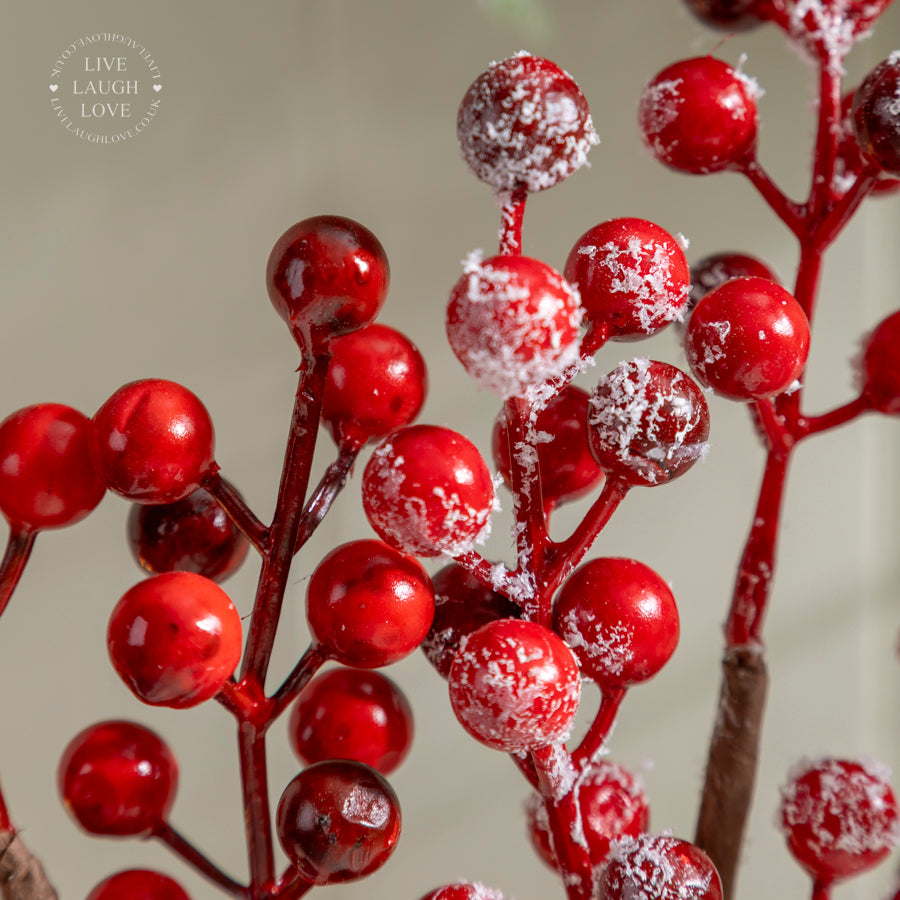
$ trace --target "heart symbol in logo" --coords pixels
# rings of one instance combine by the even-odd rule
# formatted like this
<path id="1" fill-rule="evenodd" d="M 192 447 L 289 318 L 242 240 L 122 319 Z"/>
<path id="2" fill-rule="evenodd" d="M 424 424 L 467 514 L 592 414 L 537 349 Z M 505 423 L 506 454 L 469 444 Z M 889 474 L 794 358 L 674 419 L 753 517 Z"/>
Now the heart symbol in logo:
<path id="1" fill-rule="evenodd" d="M 155 92 L 159 92 L 161 89 L 161 84 L 154 84 L 152 87 Z"/>
<path id="2" fill-rule="evenodd" d="M 48 88 L 52 91 L 50 92 L 55 92 L 59 89 L 57 84 L 52 84 L 48 86 L 50 87 Z"/>

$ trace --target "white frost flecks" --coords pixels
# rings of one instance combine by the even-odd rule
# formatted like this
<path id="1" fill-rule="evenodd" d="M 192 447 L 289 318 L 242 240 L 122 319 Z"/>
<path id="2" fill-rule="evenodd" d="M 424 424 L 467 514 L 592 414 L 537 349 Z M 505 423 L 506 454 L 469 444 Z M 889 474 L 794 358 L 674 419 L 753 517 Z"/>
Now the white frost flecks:
<path id="1" fill-rule="evenodd" d="M 375 829 L 383 827 L 391 815 L 391 805 L 387 797 L 381 792 L 356 784 L 345 799 L 342 808 L 342 815 L 348 822 Z"/>

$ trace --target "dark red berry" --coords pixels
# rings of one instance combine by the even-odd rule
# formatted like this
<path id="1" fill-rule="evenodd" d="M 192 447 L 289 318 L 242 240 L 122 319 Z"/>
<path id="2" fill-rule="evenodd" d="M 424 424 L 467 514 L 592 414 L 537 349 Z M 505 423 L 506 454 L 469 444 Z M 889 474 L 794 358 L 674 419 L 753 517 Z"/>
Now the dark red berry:
<path id="1" fill-rule="evenodd" d="M 740 400 L 761 400 L 781 394 L 796 384 L 806 364 L 810 343 L 810 332 L 807 318 L 801 307 L 789 292 L 770 280 L 756 277 L 745 277 L 731 280 L 707 294 L 693 310 L 685 333 L 685 348 L 688 361 L 697 379 L 724 397 Z"/>
<path id="2" fill-rule="evenodd" d="M 242 638 L 240 616 L 226 593 L 211 580 L 189 572 L 173 572 L 155 576 L 140 582 L 123 595 L 113 610 L 108 625 L 107 646 L 114 668 L 136 697 L 149 705 L 182 708 L 194 706 L 214 696 L 231 676 L 241 656 Z"/>
<path id="3" fill-rule="evenodd" d="M 758 0 L 685 0 L 685 4 L 690 12 L 706 25 L 732 32 L 748 30 L 761 24 L 766 20 L 763 11 L 769 3 Z"/>
<path id="4" fill-rule="evenodd" d="M 470 549 L 473 543 L 485 540 L 489 533 L 490 517 L 496 499 L 490 471 L 476 446 L 465 437 L 447 428 L 425 425 L 414 425 L 399 429 L 376 448 L 364 471 L 362 488 L 364 509 L 371 524 L 382 539 L 403 552 L 422 556 L 457 555 Z"/>
<path id="5" fill-rule="evenodd" d="M 567 738 L 578 707 L 581 683 L 578 665 L 570 649 L 553 632 L 534 622 L 506 619 L 489 623 L 466 637 L 462 642 L 452 665 L 449 678 L 450 699 L 455 714 L 465 730 L 488 747 L 509 752 L 531 751 Z"/>
<path id="6" fill-rule="evenodd" d="M 597 141 L 587 103 L 580 89 L 570 75 L 548 60 L 522 52 L 503 61 L 494 63 L 472 83 L 460 104 L 457 120 L 457 135 L 462 156 L 475 175 L 499 191 L 522 189 L 537 191 L 556 185 L 583 165 L 589 148 Z"/>
<path id="7" fill-rule="evenodd" d="M 393 790 L 383 776 L 364 764 L 345 760 L 332 760 L 311 765 L 294 778 L 284 790 L 277 809 L 276 830 L 283 849 L 303 879 L 315 885 L 334 884 L 356 880 L 372 873 L 384 864 L 395 848 L 401 824 L 399 803 Z"/>
<path id="8" fill-rule="evenodd" d="M 599 224 L 581 236 L 569 253 L 564 271 L 566 279 L 578 289 L 586 317 L 594 323 L 607 325 L 612 340 L 635 340 L 649 336 L 671 322 L 680 320 L 686 310 L 690 288 L 690 275 L 684 252 L 676 239 L 661 227 L 645 220 L 633 218 L 619 218 Z"/>
<path id="9" fill-rule="evenodd" d="M 58 780 L 60 793 L 69 811 L 81 827 L 89 833 L 111 836 L 147 836 L 157 831 L 166 821 L 173 802 L 177 785 L 178 767 L 170 749 L 156 734 L 144 727 L 130 722 L 113 720 L 98 723 L 79 733 L 68 745 L 59 763 Z"/>
<path id="10" fill-rule="evenodd" d="M 425 363 L 418 349 L 401 333 L 389 327 L 375 323 L 355 333 L 338 338 L 332 345 L 333 353 L 323 394 L 322 417 L 338 445 L 360 446 L 370 440 L 379 440 L 398 428 L 412 423 L 424 403 L 427 384 Z"/>
<path id="11" fill-rule="evenodd" d="M 854 184 L 856 179 L 867 163 L 856 137 L 852 113 L 856 92 L 851 90 L 843 96 L 841 106 L 841 119 L 839 133 L 838 153 L 835 163 L 834 186 L 837 194 L 844 194 Z M 897 193 L 900 189 L 900 179 L 882 170 L 881 175 L 872 188 L 872 196 L 884 197 Z"/>
<path id="12" fill-rule="evenodd" d="M 601 558 L 585 563 L 572 574 L 560 590 L 553 609 L 553 627 L 575 654 L 584 676 L 594 681 L 603 689 L 611 687 L 628 687 L 652 678 L 667 662 L 677 646 L 680 631 L 678 611 L 673 594 L 664 580 L 649 567 L 635 560 L 620 558 Z"/>
<path id="13" fill-rule="evenodd" d="M 873 409 L 884 414 L 895 415 L 900 414 L 900 309 L 882 321 L 865 340 L 861 359 L 860 374 L 863 393 Z"/>
<path id="14" fill-rule="evenodd" d="M 12 524 L 32 529 L 54 528 L 73 524 L 88 515 L 102 499 L 106 485 L 94 467 L 90 453 L 91 421 L 70 407 L 55 403 L 43 403 L 19 409 L 0 423 L 0 511 Z"/>
<path id="15" fill-rule="evenodd" d="M 95 886 L 88 896 L 86 900 L 190 900 L 189 896 L 178 883 L 168 876 L 147 869 L 129 869 L 110 876 Z"/>
<path id="16" fill-rule="evenodd" d="M 198 488 L 205 476 L 215 470 L 213 424 L 205 407 L 196 396 L 180 384 L 159 379 L 145 379 L 124 385 L 105 402 L 93 417 L 92 446 L 94 461 L 110 489 L 134 501 L 144 503 L 171 503 L 183 498 Z"/>
<path id="17" fill-rule="evenodd" d="M 132 554 L 140 566 L 154 574 L 176 571 L 192 572 L 220 582 L 236 572 L 246 557 L 250 544 L 210 493 L 203 489 L 199 489 L 176 503 L 154 505 L 134 504 L 127 519 L 127 537 Z"/>
<path id="18" fill-rule="evenodd" d="M 384 249 L 373 233 L 357 222 L 340 216 L 324 215 L 306 219 L 292 226 L 275 243 L 267 263 L 266 280 L 270 300 L 278 313 L 294 331 L 312 338 L 315 343 L 358 330 L 372 323 L 384 302 L 389 287 L 389 265 Z"/>
<path id="19" fill-rule="evenodd" d="M 479 385 L 505 398 L 524 395 L 527 390 L 563 373 L 579 359 L 581 308 L 578 295 L 559 273 L 539 260 L 517 255 L 501 255 L 482 261 L 474 256 L 466 262 L 464 272 L 451 291 L 447 312 L 446 329 L 451 348 L 469 374 Z"/>
<path id="20" fill-rule="evenodd" d="M 755 82 L 723 61 L 707 56 L 676 62 L 659 73 L 644 90 L 639 105 L 639 126 L 646 144 L 657 159 L 675 170 L 693 174 L 706 174 L 738 168 L 753 158 L 757 134 L 757 115 L 756 100 L 760 92 Z"/>
<path id="21" fill-rule="evenodd" d="M 377 540 L 359 540 L 342 545 L 330 552 L 317 567 L 309 582 L 307 590 L 307 614 L 312 633 L 331 658 L 344 665 L 362 668 L 375 668 L 396 662 L 415 650 L 425 638 L 434 617 L 434 595 L 430 578 L 417 560 Z"/>
<path id="22" fill-rule="evenodd" d="M 752 276 L 764 278 L 778 283 L 779 279 L 766 264 L 753 256 L 731 251 L 708 255 L 691 266 L 691 277 L 692 281 L 689 304 L 691 310 L 708 293 L 726 282 L 735 278 Z"/>
<path id="23" fill-rule="evenodd" d="M 486 887 L 478 883 L 459 882 L 436 888 L 420 899 L 422 900 L 504 900 L 503 895 L 498 891 Z"/>
<path id="24" fill-rule="evenodd" d="M 293 749 L 303 763 L 313 763 L 329 759 L 349 759 L 367 764 L 384 775 L 390 774 L 406 757 L 413 738 L 413 717 L 408 701 L 398 686 L 391 680 L 376 672 L 345 668 L 339 668 L 322 673 L 311 680 L 293 706 L 288 727 L 288 736 Z"/>
<path id="25" fill-rule="evenodd" d="M 898 843 L 900 820 L 896 798 L 889 782 L 890 773 L 878 765 L 838 759 L 823 759 L 814 762 L 805 761 L 790 773 L 788 784 L 782 791 L 780 818 L 790 851 L 801 865 L 819 882 L 828 883 L 866 871 L 882 861 Z"/>
<path id="26" fill-rule="evenodd" d="M 706 454 L 709 431 L 709 412 L 702 391 L 688 375 L 670 364 L 638 357 L 628 362 L 623 362 L 613 371 L 600 379 L 590 399 L 591 407 L 588 437 L 592 453 L 606 473 L 632 485 L 650 486 L 664 484 L 683 474 Z"/>
<path id="27" fill-rule="evenodd" d="M 858 144 L 864 156 L 873 162 L 884 172 L 893 176 L 900 176 L 900 51 L 897 51 L 872 70 L 855 92 L 851 114 L 853 126 Z"/>

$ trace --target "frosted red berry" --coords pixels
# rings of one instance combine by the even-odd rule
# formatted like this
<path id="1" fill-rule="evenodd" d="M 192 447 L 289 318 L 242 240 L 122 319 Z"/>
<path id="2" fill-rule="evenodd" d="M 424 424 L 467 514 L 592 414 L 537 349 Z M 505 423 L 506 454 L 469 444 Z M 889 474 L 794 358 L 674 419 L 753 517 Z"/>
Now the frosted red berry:
<path id="1" fill-rule="evenodd" d="M 424 403 L 427 386 L 426 368 L 421 353 L 404 335 L 394 329 L 375 323 L 359 331 L 336 339 L 332 346 L 332 357 L 323 393 L 321 417 L 340 446 L 359 446 L 371 440 L 379 440 L 398 428 L 412 423 Z"/>
<path id="2" fill-rule="evenodd" d="M 781 825 L 790 851 L 801 865 L 819 882 L 827 883 L 859 874 L 881 862 L 897 844 L 900 837 L 898 806 L 887 772 L 881 765 L 840 759 L 827 758 L 818 761 L 801 763 L 789 776 L 788 784 L 783 788 L 780 812 Z"/>
<path id="3" fill-rule="evenodd" d="M 420 900 L 505 900 L 500 892 L 478 883 L 458 882 L 434 889 Z"/>
<path id="4" fill-rule="evenodd" d="M 639 104 L 639 125 L 644 141 L 657 160 L 676 170 L 693 174 L 713 173 L 741 167 L 754 157 L 757 134 L 757 98 L 760 90 L 752 80 L 723 61 L 707 56 L 676 62 L 659 73 L 645 88 Z"/>
<path id="5" fill-rule="evenodd" d="M 203 489 L 198 489 L 183 499 L 171 504 L 148 505 L 135 503 L 130 511 L 127 522 L 127 536 L 129 547 L 139 566 L 154 574 L 175 571 L 192 572 L 220 582 L 236 572 L 247 556 L 250 544 L 210 493 Z"/>
<path id="6" fill-rule="evenodd" d="M 690 12 L 706 25 L 731 32 L 748 30 L 762 24 L 764 20 L 764 11 L 769 3 L 758 0 L 685 0 L 685 4 Z"/>
<path id="7" fill-rule="evenodd" d="M 617 368 L 600 379 L 590 398 L 588 440 L 592 453 L 606 473 L 632 485 L 650 486 L 664 484 L 685 473 L 706 454 L 709 431 L 708 406 L 701 390 L 690 376 L 670 364 L 638 357 L 628 362 L 621 362 Z"/>
<path id="8" fill-rule="evenodd" d="M 490 748 L 511 752 L 530 751 L 565 739 L 570 731 L 580 698 L 580 673 L 573 653 L 557 635 L 537 623 L 505 618 L 485 625 L 463 639 L 452 665 L 449 678 L 450 700 L 457 719 L 472 736 Z"/>
<path id="9" fill-rule="evenodd" d="M 398 430 L 382 442 L 374 451 L 364 471 L 362 485 L 364 510 L 372 526 L 384 541 L 403 552 L 422 556 L 457 555 L 470 549 L 473 543 L 487 539 L 496 496 L 491 474 L 477 447 L 465 437 L 447 428 L 427 425 L 413 425 Z"/>
<path id="10" fill-rule="evenodd" d="M 649 567 L 635 560 L 622 558 L 601 558 L 584 563 L 569 578 L 560 590 L 553 607 L 553 627 L 575 654 L 584 675 L 602 687 L 628 687 L 652 678 L 669 660 L 677 645 L 680 631 L 678 611 L 672 591 L 663 579 Z"/>
<path id="11" fill-rule="evenodd" d="M 266 280 L 270 300 L 278 313 L 293 330 L 312 338 L 315 343 L 358 330 L 372 323 L 386 298 L 389 284 L 389 266 L 385 251 L 374 234 L 358 222 L 336 215 L 322 215 L 305 219 L 287 229 L 274 245 L 267 263 Z"/>
<path id="12" fill-rule="evenodd" d="M 82 731 L 68 745 L 60 761 L 58 773 L 59 791 L 68 810 L 83 829 L 92 834 L 112 836 L 150 836 L 165 823 L 173 803 L 177 785 L 178 769 L 175 759 L 168 747 L 155 733 L 140 725 L 125 721 L 113 720 L 98 723 Z"/>
<path id="13" fill-rule="evenodd" d="M 489 622 L 505 618 L 518 618 L 522 612 L 516 604 L 477 579 L 456 563 L 452 563 L 437 572 L 432 579 L 435 595 L 435 613 L 433 623 L 422 645 L 422 651 L 443 678 L 448 678 L 453 660 L 463 638 Z"/>
<path id="14" fill-rule="evenodd" d="M 886 318 L 867 336 L 864 342 L 860 365 L 860 376 L 863 394 L 873 409 L 884 414 L 895 415 L 900 414 L 900 311 L 896 311 Z"/>
<path id="15" fill-rule="evenodd" d="M 195 395 L 180 384 L 160 379 L 144 379 L 127 384 L 117 390 L 93 416 L 92 447 L 94 462 L 110 489 L 133 501 L 144 503 L 171 503 L 183 498 L 199 487 L 205 476 L 215 471 L 213 424 L 205 407 Z"/>
<path id="16" fill-rule="evenodd" d="M 781 394 L 796 384 L 806 364 L 810 343 L 809 323 L 803 310 L 789 292 L 770 280 L 756 277 L 745 277 L 731 280 L 707 294 L 692 311 L 685 334 L 685 350 L 691 369 L 700 382 L 727 398 L 741 400 L 761 400 Z"/>
<path id="17" fill-rule="evenodd" d="M 778 283 L 779 279 L 765 263 L 755 257 L 746 254 L 730 251 L 708 255 L 691 266 L 691 278 L 692 282 L 689 303 L 690 310 L 708 293 L 726 282 L 738 277 L 761 277 Z"/>
<path id="18" fill-rule="evenodd" d="M 413 720 L 411 708 L 404 694 L 394 682 L 376 672 L 345 668 L 337 668 L 318 675 L 309 682 L 292 708 L 288 728 L 288 735 L 291 746 L 301 761 L 308 764 L 330 759 L 349 759 L 367 764 L 384 775 L 390 774 L 407 756 L 413 737 Z"/>
<path id="19" fill-rule="evenodd" d="M 893 0 L 817 0 L 813 3 L 794 4 L 787 15 L 781 19 L 789 36 L 815 57 L 832 65 L 839 64 L 859 39 L 865 36 L 874 22 Z"/>
<path id="20" fill-rule="evenodd" d="M 564 271 L 565 278 L 578 289 L 586 317 L 593 323 L 606 325 L 613 340 L 635 340 L 649 336 L 670 323 L 681 319 L 686 310 L 690 288 L 690 273 L 684 253 L 676 238 L 654 223 L 638 218 L 618 218 L 598 224 L 581 236 L 569 253 Z"/>
<path id="21" fill-rule="evenodd" d="M 528 389 L 559 375 L 579 359 L 581 310 L 578 294 L 559 273 L 539 260 L 517 255 L 501 255 L 482 261 L 474 255 L 466 262 L 463 274 L 452 289 L 447 310 L 446 329 L 451 348 L 468 373 L 478 384 L 504 398 L 524 395 Z"/>
<path id="22" fill-rule="evenodd" d="M 629 838 L 618 843 L 601 875 L 599 896 L 607 900 L 630 900 L 648 898 L 655 900 L 722 900 L 722 887 L 720 878 L 711 860 L 699 847 L 686 841 L 666 835 L 641 835 L 635 838 Z"/>
<path id="23" fill-rule="evenodd" d="M 90 453 L 91 424 L 89 419 L 75 409 L 58 403 L 42 403 L 20 409 L 0 422 L 0 512 L 14 525 L 34 529 L 62 527 L 80 521 L 98 505 L 104 494 L 106 485 L 94 467 Z"/>
<path id="24" fill-rule="evenodd" d="M 395 848 L 400 833 L 401 821 L 399 803 L 393 790 L 383 776 L 364 764 L 346 760 L 331 760 L 317 763 L 306 768 L 289 783 L 281 796 L 276 815 L 276 830 L 283 849 L 303 879 L 315 885 L 334 884 L 357 880 L 375 871 L 385 863 Z"/>
<path id="25" fill-rule="evenodd" d="M 151 577 L 137 584 L 124 594 L 113 610 L 108 624 L 107 645 L 111 661 L 118 674 L 139 700 L 150 705 L 183 708 L 194 706 L 216 695 L 233 673 L 241 655 L 242 640 L 240 616 L 226 593 L 210 579 L 189 572 L 172 572 Z"/>
<path id="26" fill-rule="evenodd" d="M 431 626 L 434 612 L 434 595 L 430 578 L 417 560 L 377 540 L 360 540 L 344 544 L 331 551 L 316 568 L 307 587 L 307 615 L 312 633 L 332 659 L 345 665 L 363 668 L 375 668 L 396 662 L 418 648 Z"/>
<path id="27" fill-rule="evenodd" d="M 897 51 L 873 69 L 855 92 L 851 114 L 852 122 L 858 145 L 863 155 L 888 175 L 900 176 L 900 51 Z"/>
<path id="28" fill-rule="evenodd" d="M 129 869 L 110 876 L 95 886 L 85 900 L 190 900 L 189 896 L 178 883 L 166 875 L 148 869 Z"/>
<path id="29" fill-rule="evenodd" d="M 460 104 L 457 120 L 457 135 L 463 159 L 478 178 L 500 191 L 526 190 L 537 191 L 556 185 L 583 165 L 590 147 L 597 142 L 587 102 L 575 80 L 553 62 L 523 52 L 493 64 L 472 83 Z"/>
<path id="30" fill-rule="evenodd" d="M 621 766 L 606 759 L 592 765 L 584 777 L 578 779 L 570 792 L 558 804 L 576 808 L 578 812 L 563 817 L 568 821 L 580 821 L 591 864 L 598 867 L 605 861 L 613 842 L 626 837 L 635 837 L 647 829 L 649 821 L 649 805 L 640 780 Z M 527 810 L 529 830 L 532 842 L 542 859 L 553 868 L 559 869 L 553 847 L 546 804 L 539 795 L 535 795 Z"/>

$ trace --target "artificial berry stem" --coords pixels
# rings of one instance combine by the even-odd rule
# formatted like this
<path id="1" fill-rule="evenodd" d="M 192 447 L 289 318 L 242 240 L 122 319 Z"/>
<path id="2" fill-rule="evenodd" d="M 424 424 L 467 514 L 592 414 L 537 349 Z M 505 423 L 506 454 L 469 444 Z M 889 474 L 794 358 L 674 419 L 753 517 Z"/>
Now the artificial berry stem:
<path id="1" fill-rule="evenodd" d="M 11 525 L 7 544 L 3 558 L 0 562 L 0 616 L 4 612 L 26 565 L 32 550 L 37 531 L 17 525 Z"/>
<path id="2" fill-rule="evenodd" d="M 264 730 L 249 722 L 241 722 L 238 727 L 238 743 L 242 793 L 250 873 L 250 886 L 247 894 L 248 900 L 263 900 L 270 894 L 275 882 L 275 877 L 270 805 L 268 794 L 267 766 Z"/>
<path id="3" fill-rule="evenodd" d="M 301 657 L 295 667 L 272 697 L 266 724 L 274 722 L 296 698 L 328 658 L 324 648 L 319 644 L 314 642 L 307 649 Z"/>
<path id="4" fill-rule="evenodd" d="M 153 835 L 165 844 L 177 855 L 205 878 L 232 896 L 244 900 L 249 897 L 247 888 L 225 874 L 187 839 L 170 825 L 166 823 Z"/>
<path id="5" fill-rule="evenodd" d="M 325 517 L 334 501 L 346 483 L 351 469 L 362 447 L 360 443 L 347 443 L 340 446 L 338 457 L 328 466 L 303 514 L 298 534 L 295 552 L 299 551 Z"/>
<path id="6" fill-rule="evenodd" d="M 812 887 L 811 900 L 830 900 L 831 896 L 831 883 L 815 880 Z"/>
<path id="7" fill-rule="evenodd" d="M 269 535 L 269 530 L 252 511 L 231 483 L 224 479 L 217 470 L 210 475 L 203 481 L 203 486 L 217 501 L 237 527 L 248 539 L 258 552 L 264 553 L 267 546 Z"/>
<path id="8" fill-rule="evenodd" d="M 778 188 L 757 160 L 752 159 L 742 170 L 761 196 L 773 211 L 798 238 L 802 235 L 804 219 L 802 206 L 791 200 Z"/>
<path id="9" fill-rule="evenodd" d="M 0 792 L 0 832 L 8 832 L 13 830 L 12 827 L 4 795 Z"/>
<path id="10" fill-rule="evenodd" d="M 311 890 L 314 885 L 310 882 L 303 879 L 295 869 L 291 866 L 284 874 L 280 880 L 278 885 L 271 895 L 271 900 L 298 900 Z"/>
<path id="11" fill-rule="evenodd" d="M 572 752 L 572 759 L 576 769 L 580 771 L 598 755 L 602 752 L 613 728 L 618 711 L 627 692 L 626 688 L 618 687 L 609 687 L 603 690 L 599 709 L 591 725 L 576 749 Z"/>
<path id="12" fill-rule="evenodd" d="M 841 120 L 841 75 L 832 65 L 820 62 L 819 69 L 819 96 L 816 140 L 812 170 L 812 180 L 807 208 L 814 218 L 820 217 L 834 203 L 834 178 L 838 149 L 839 132 L 833 125 Z"/>
<path id="13" fill-rule="evenodd" d="M 820 415 L 805 417 L 802 423 L 803 429 L 799 437 L 805 437 L 838 427 L 851 421 L 871 409 L 870 403 L 867 397 L 861 395 L 848 403 Z"/>
<path id="14" fill-rule="evenodd" d="M 501 213 L 501 221 L 499 231 L 499 255 L 521 255 L 522 243 L 522 233 L 527 194 L 527 190 L 523 188 L 517 188 L 511 191 L 498 192 L 497 198 Z"/>

